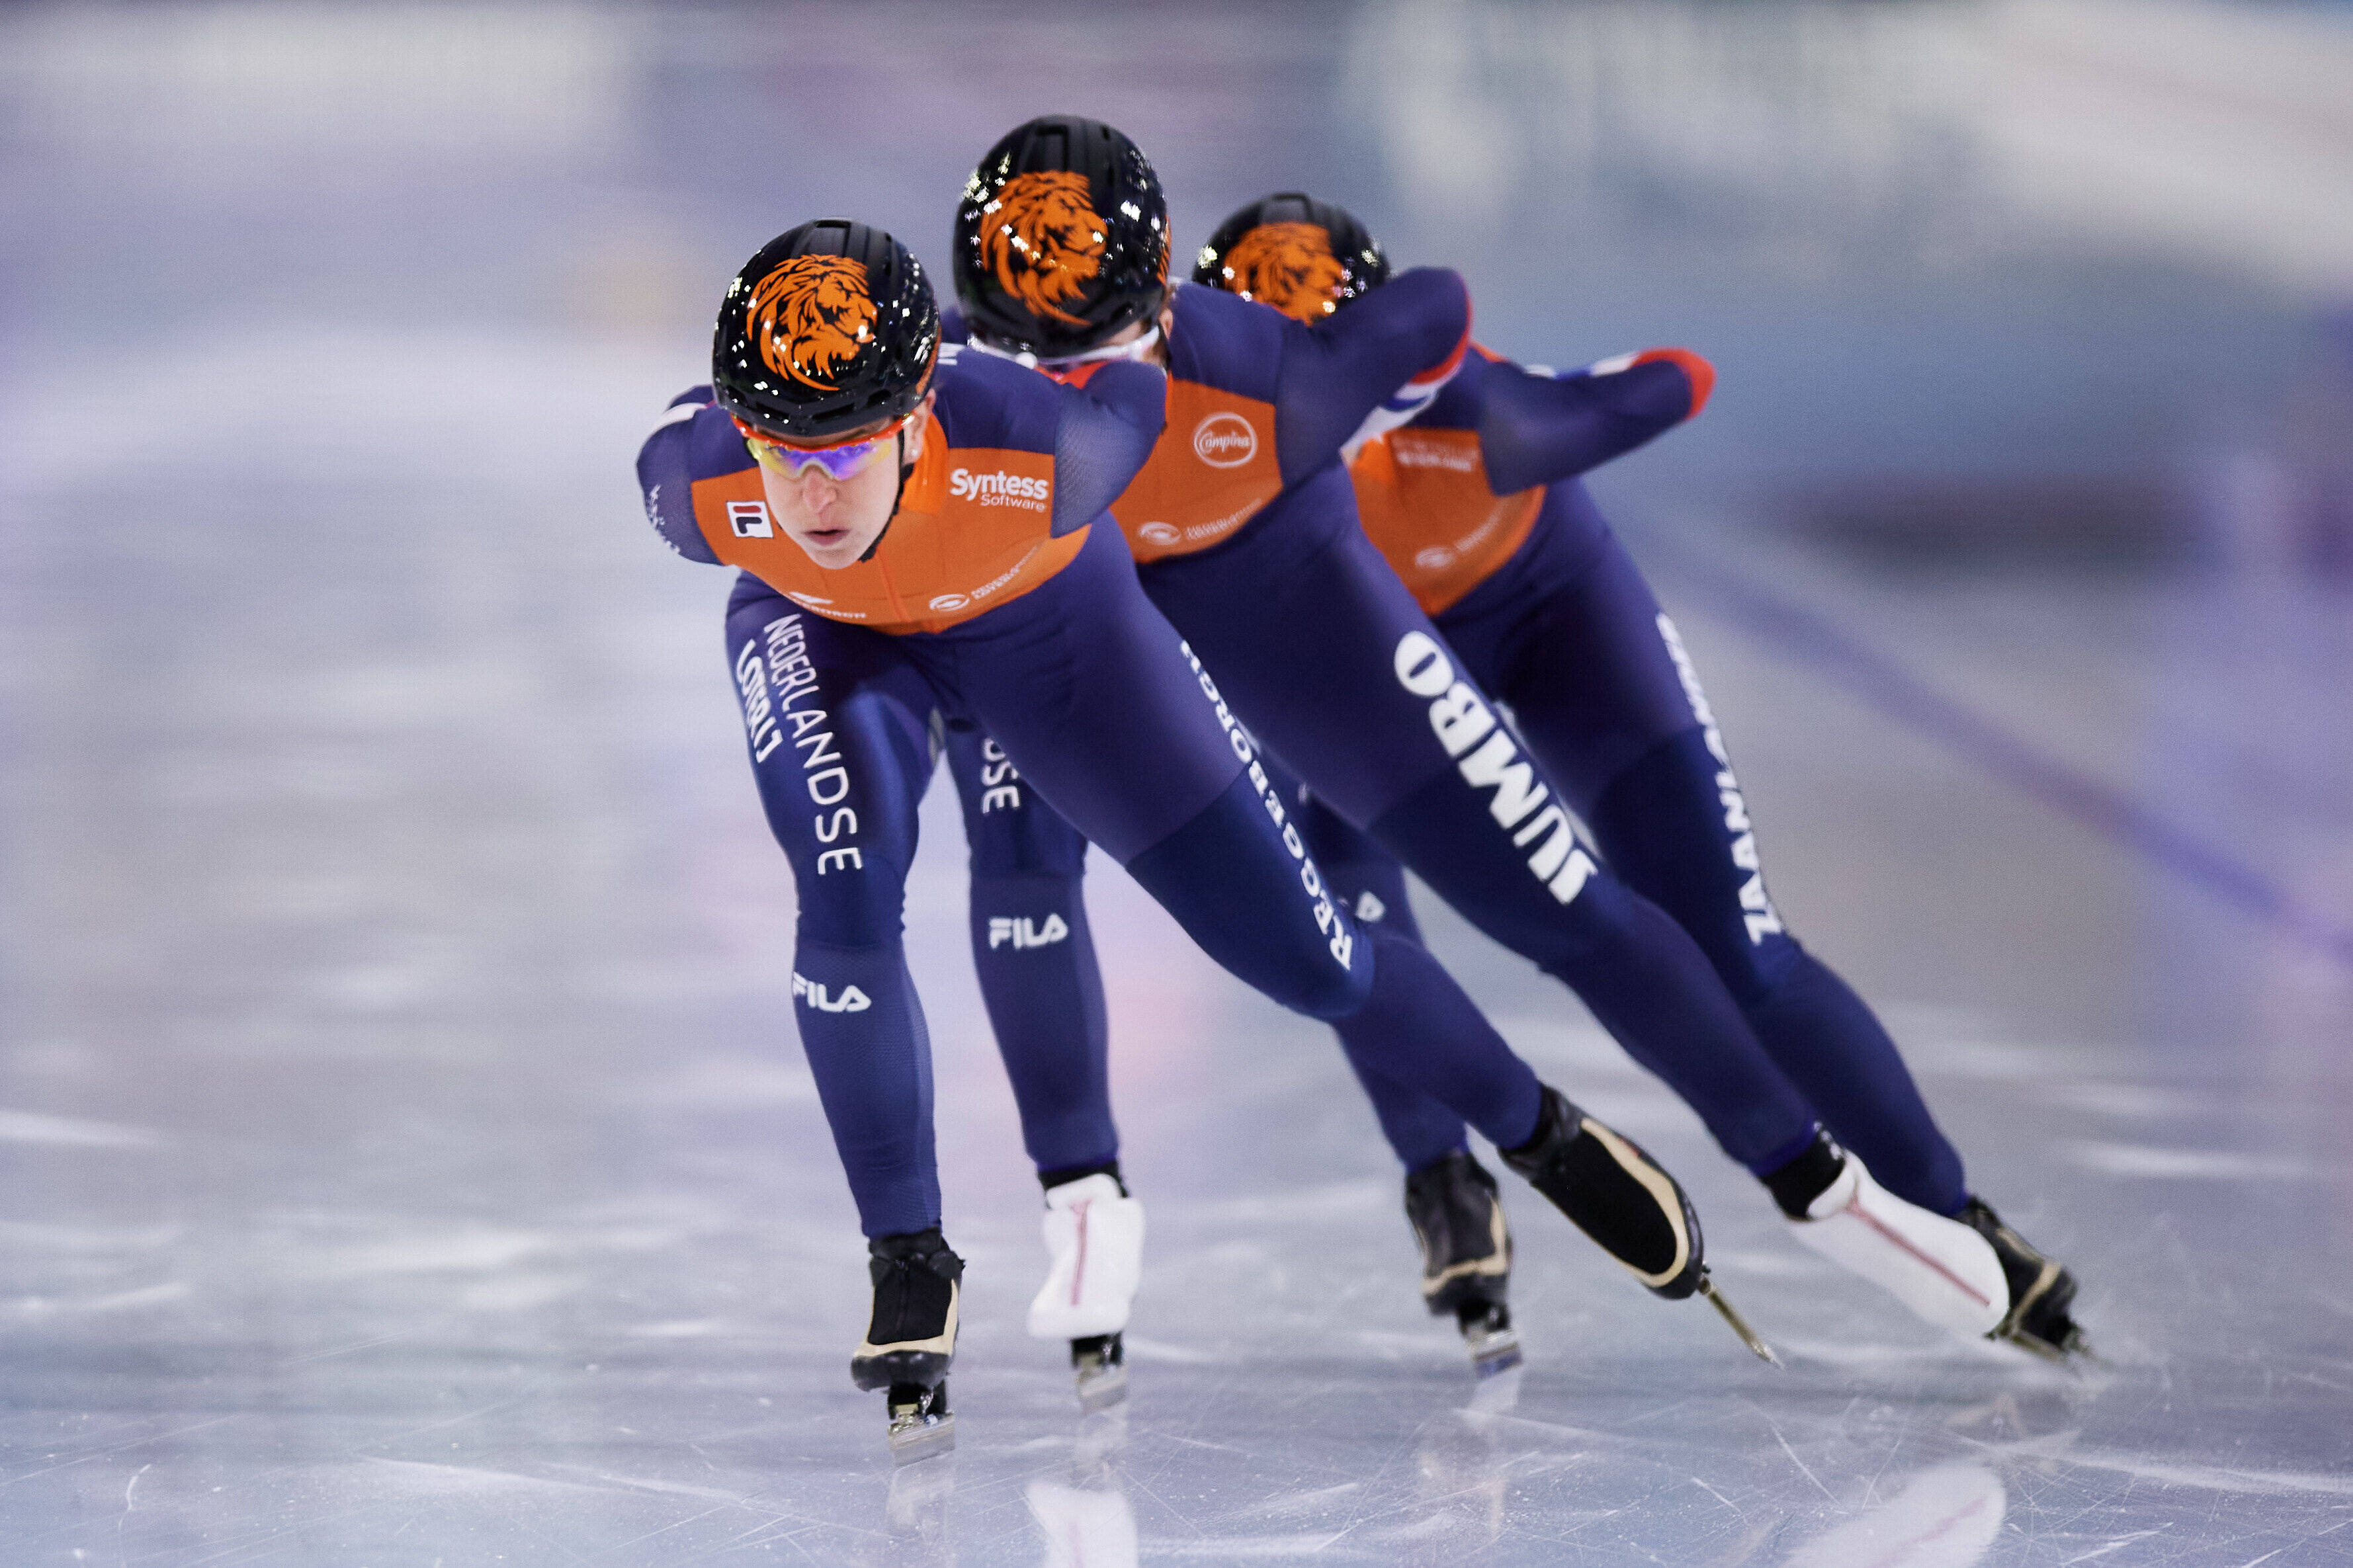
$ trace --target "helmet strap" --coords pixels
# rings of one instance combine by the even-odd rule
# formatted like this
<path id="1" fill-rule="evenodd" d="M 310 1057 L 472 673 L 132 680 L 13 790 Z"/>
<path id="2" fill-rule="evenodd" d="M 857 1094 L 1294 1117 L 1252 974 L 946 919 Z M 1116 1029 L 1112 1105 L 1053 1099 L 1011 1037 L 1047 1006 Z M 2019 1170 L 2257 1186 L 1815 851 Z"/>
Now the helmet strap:
<path id="1" fill-rule="evenodd" d="M 860 563 L 870 561 L 874 557 L 896 516 L 914 465 L 906 460 L 903 421 L 895 435 L 898 478 L 890 516 L 873 542 L 858 559 Z"/>

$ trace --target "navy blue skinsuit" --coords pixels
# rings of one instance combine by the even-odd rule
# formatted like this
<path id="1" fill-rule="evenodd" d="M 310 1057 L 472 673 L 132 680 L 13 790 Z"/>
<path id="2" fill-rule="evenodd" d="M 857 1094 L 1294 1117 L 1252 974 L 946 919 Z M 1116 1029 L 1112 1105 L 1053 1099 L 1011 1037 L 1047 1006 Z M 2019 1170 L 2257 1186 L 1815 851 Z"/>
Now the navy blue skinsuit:
<path id="1" fill-rule="evenodd" d="M 1581 850 L 1531 802 L 1577 803 L 1588 791 L 1563 788 L 1491 718 L 1473 668 L 1449 669 L 1402 656 L 1420 647 L 1444 650 L 1432 624 L 1359 529 L 1340 446 L 1388 391 L 1443 357 L 1467 332 L 1467 305 L 1451 274 L 1410 271 L 1313 331 L 1234 296 L 1189 286 L 1178 291 L 1169 366 L 1175 385 L 1205 381 L 1271 409 L 1282 489 L 1229 535 L 1196 552 L 1156 555 L 1139 567 L 1145 591 L 1186 637 L 1251 731 L 1337 815 L 1322 831 L 1350 827 L 1402 858 L 1478 926 L 1571 985 L 1625 1047 L 1698 1110 L 1727 1153 L 1760 1175 L 1806 1147 L 1818 1120 L 1814 1103 L 1763 1045 L 1707 953 L 1675 917 Z M 1680 420 L 1693 397 L 1678 366 L 1660 363 L 1575 390 L 1571 461 L 1588 468 Z M 1044 1016 L 1051 1008 L 1032 995 L 1018 1003 L 1020 952 L 976 952 L 1005 1016 Z M 1161 499 L 1136 507 L 1134 487 L 1113 507 L 1141 554 L 1187 532 L 1178 525 L 1154 531 Z M 1461 1141 L 1436 1118 L 1407 1114 L 1393 1131 L 1412 1164 Z M 1388 1049 L 1378 1021 L 1353 1020 L 1345 1028 L 1354 1058 Z M 1076 877 L 1063 874 L 1054 907 L 1075 932 Z M 1113 1143 L 1107 1108 L 1092 1124 L 1091 1160 Z M 1886 1108 L 1840 1106 L 1859 1126 Z M 1542 447 L 1542 421 L 1520 436 Z M 1042 1164 L 1071 1158 L 1067 1149 L 1039 1155 Z M 1897 1136 L 1913 1134 L 1896 1107 Z"/>
<path id="2" fill-rule="evenodd" d="M 1472 361 L 1403 432 L 1473 432 L 1482 472 L 1465 482 L 1492 498 L 1544 488 L 1533 528 L 1508 558 L 1434 616 L 1462 670 L 1510 708 L 1516 729 L 1625 882 L 1671 912 L 1698 942 L 1770 1054 L 1830 1129 L 1896 1194 L 1939 1214 L 1957 1214 L 1968 1196 L 1961 1159 L 1936 1125 L 1886 1030 L 1852 988 L 1792 938 L 1765 889 L 1753 825 L 1719 730 L 1679 634 L 1576 476 L 1610 454 L 1588 411 L 1594 378 L 1532 373 L 1506 361 Z M 1381 908 L 1383 922 L 1411 931 L 1403 878 L 1393 858 L 1321 803 L 1302 811 L 1327 876 L 1361 913 Z M 1426 1163 L 1460 1144 L 1461 1131 L 1442 1110 L 1382 1081 L 1377 1068 L 1350 1051 L 1391 1142 L 1409 1166 Z M 1359 1031 L 1343 1022 L 1344 1044 Z"/>
<path id="3" fill-rule="evenodd" d="M 804 1044 L 867 1235 L 898 1235 L 939 1225 L 928 1044 L 902 947 L 903 879 L 915 847 L 918 803 L 932 769 L 931 714 L 984 729 L 1060 816 L 1113 855 L 1227 968 L 1287 1006 L 1326 1019 L 1369 1009 L 1410 1016 L 1447 991 L 1442 971 L 1409 941 L 1359 930 L 1330 900 L 1252 746 L 1182 642 L 1145 598 L 1103 505 L 1137 468 L 1160 422 L 1162 376 L 1145 366 L 1114 366 L 1082 394 L 1010 364 L 946 354 L 935 377 L 936 414 L 900 510 L 868 564 L 821 574 L 771 528 L 748 449 L 704 390 L 685 395 L 641 450 L 638 468 L 650 521 L 681 554 L 708 562 L 767 563 L 740 576 L 727 613 L 727 648 L 764 804 L 801 896 L 792 983 Z M 1490 1138 L 1520 1142 L 1534 1125 L 1539 1085 L 1494 1034 L 1400 1027 L 1383 1035 L 1407 1043 L 1381 1070 L 1445 1101 Z M 1015 553 L 1031 543 L 1057 566 L 977 608 L 999 578 L 944 593 L 939 563 L 972 539 L 1009 530 Z M 857 594 L 870 581 L 911 593 L 910 621 L 894 626 Z"/>

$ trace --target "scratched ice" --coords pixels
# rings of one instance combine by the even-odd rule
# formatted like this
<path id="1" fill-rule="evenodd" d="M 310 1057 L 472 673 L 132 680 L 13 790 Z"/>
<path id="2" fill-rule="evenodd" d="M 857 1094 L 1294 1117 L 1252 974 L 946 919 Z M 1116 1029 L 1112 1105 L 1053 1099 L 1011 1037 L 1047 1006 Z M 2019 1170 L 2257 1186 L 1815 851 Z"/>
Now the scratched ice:
<path id="1" fill-rule="evenodd" d="M 2326 528 L 2353 392 L 2283 223 L 2226 221 L 2227 258 L 2166 250 L 2191 218 L 1983 206 L 2008 158 L 2059 154 L 2073 120 L 1979 123 L 2028 100 L 1895 68 L 1933 28 L 1993 28 L 1984 59 L 2097 76 L 2109 107 L 2202 58 L 2223 14 L 2187 5 L 2107 44 L 2019 22 L 2075 9 L 1470 5 L 1124 10 L 1115 34 L 1025 10 L 951 33 L 929 8 L 15 7 L 0 16 L 0 1561 L 32 1565 L 1231 1563 L 2301 1566 L 2353 1560 L 2352 784 L 2353 614 Z M 1066 104 L 1118 118 L 1168 173 L 1183 247 L 1271 180 L 1346 195 L 1403 258 L 1464 264 L 1494 345 L 1567 365 L 1662 339 L 1718 354 L 1725 381 L 1709 415 L 1599 487 L 1683 626 L 1741 765 L 1784 913 L 1887 1011 L 1987 1197 L 2077 1268 L 2101 1363 L 2076 1374 L 1936 1339 L 1793 1246 L 1762 1195 L 1551 986 L 1432 910 L 1436 942 L 1544 1072 L 1650 1144 L 1693 1188 L 1721 1280 L 1790 1366 L 1757 1364 L 1702 1305 L 1654 1302 L 1515 1186 L 1524 1371 L 1474 1389 L 1451 1333 L 1419 1313 L 1396 1175 L 1329 1041 L 1218 976 L 1112 867 L 1094 878 L 1129 1169 L 1153 1220 L 1128 1406 L 1082 1420 L 1060 1352 L 1019 1331 L 1040 1266 L 1036 1203 L 965 956 L 961 835 L 937 790 L 908 917 L 934 1032 L 950 1236 L 971 1260 L 955 1457 L 892 1472 L 876 1401 L 849 1385 L 864 1256 L 787 1019 L 791 887 L 750 795 L 716 637 L 722 575 L 668 559 L 636 521 L 627 460 L 650 415 L 693 379 L 713 289 L 750 246 L 799 215 L 864 211 L 936 250 L 960 168 L 1015 116 Z M 1779 530 L 1782 497 L 1848 477 L 2073 472 L 2175 476 L 2200 567 L 2024 560 L 1896 568 Z M 2287 138 L 2338 122 L 2260 110 L 2330 74 L 2339 21 L 2268 8 L 2234 40 L 2288 55 L 2262 93 L 2167 98 Z M 841 102 L 894 106 L 887 134 L 842 142 L 824 117 Z M 1022 83 L 1090 37 L 1101 82 Z"/>

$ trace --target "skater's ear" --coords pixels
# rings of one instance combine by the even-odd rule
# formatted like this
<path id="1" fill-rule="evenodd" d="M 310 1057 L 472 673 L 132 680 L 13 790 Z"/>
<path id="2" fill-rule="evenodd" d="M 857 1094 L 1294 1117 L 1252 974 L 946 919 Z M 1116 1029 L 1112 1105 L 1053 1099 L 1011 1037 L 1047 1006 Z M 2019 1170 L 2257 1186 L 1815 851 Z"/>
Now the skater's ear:
<path id="1" fill-rule="evenodd" d="M 923 453 L 936 399 L 936 390 L 926 393 L 916 411 L 916 416 L 909 421 L 906 427 L 903 463 L 912 464 L 919 460 Z"/>

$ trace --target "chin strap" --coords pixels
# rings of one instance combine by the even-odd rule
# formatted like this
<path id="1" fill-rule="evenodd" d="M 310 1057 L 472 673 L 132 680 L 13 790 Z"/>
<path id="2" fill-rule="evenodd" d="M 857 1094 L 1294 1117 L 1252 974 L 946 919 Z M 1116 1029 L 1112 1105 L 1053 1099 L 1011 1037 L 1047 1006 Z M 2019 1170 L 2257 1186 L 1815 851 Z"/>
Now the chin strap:
<path id="1" fill-rule="evenodd" d="M 890 517 L 869 547 L 858 559 L 860 563 L 870 561 L 874 557 L 896 516 L 907 483 L 915 466 L 906 460 L 903 426 L 895 437 L 899 475 Z"/>

